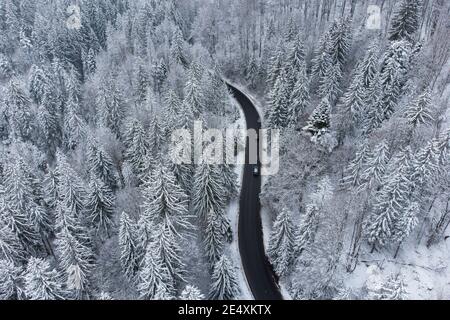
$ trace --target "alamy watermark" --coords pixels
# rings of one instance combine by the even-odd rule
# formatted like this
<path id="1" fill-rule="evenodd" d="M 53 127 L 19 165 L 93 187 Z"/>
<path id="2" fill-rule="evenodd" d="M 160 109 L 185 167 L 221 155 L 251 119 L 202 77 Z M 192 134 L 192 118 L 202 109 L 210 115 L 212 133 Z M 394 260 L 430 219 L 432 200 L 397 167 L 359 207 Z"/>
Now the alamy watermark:
<path id="1" fill-rule="evenodd" d="M 75 30 L 79 30 L 81 27 L 81 11 L 79 6 L 77 5 L 71 5 L 67 7 L 66 11 L 69 16 L 66 21 L 66 25 L 68 29 Z"/>
<path id="2" fill-rule="evenodd" d="M 224 130 L 216 129 L 210 129 L 204 130 L 203 121 L 194 121 L 193 136 L 190 130 L 184 129 L 178 129 L 173 131 L 171 137 L 171 145 L 169 153 L 171 160 L 176 164 L 203 164 L 218 165 L 222 164 L 235 165 L 241 165 L 246 164 L 260 166 L 259 173 L 264 176 L 277 174 L 279 170 L 279 156 L 280 134 L 278 129 L 260 129 L 258 133 L 255 129 L 242 129 L 228 128 Z M 238 154 L 239 146 L 246 146 L 248 150 L 247 157 Z"/>
<path id="3" fill-rule="evenodd" d="M 366 22 L 366 29 L 373 30 L 380 30 L 381 28 L 381 8 L 377 5 L 369 5 L 367 9 L 367 14 L 368 16 Z"/>

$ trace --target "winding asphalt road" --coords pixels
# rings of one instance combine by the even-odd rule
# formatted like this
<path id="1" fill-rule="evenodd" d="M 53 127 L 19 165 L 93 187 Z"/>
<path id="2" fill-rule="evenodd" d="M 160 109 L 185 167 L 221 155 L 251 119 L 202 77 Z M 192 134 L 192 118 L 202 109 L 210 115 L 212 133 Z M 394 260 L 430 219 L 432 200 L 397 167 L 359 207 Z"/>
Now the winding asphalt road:
<path id="1" fill-rule="evenodd" d="M 260 212 L 260 204 L 259 197 L 261 189 L 261 176 L 253 176 L 253 169 L 254 165 L 246 164 L 244 170 L 240 202 L 238 231 L 239 241 L 239 249 L 246 278 L 253 295 L 256 300 L 282 300 L 282 296 L 279 289 L 276 277 L 265 253 L 263 238 L 263 233 Z M 243 110 L 246 120 L 248 129 L 255 129 L 258 133 L 261 126 L 259 115 L 255 107 L 247 96 L 233 86 L 227 83 L 229 88 Z M 246 151 L 246 163 L 249 163 L 249 149 L 247 140 Z M 258 153 L 258 165 L 259 163 L 259 151 Z"/>

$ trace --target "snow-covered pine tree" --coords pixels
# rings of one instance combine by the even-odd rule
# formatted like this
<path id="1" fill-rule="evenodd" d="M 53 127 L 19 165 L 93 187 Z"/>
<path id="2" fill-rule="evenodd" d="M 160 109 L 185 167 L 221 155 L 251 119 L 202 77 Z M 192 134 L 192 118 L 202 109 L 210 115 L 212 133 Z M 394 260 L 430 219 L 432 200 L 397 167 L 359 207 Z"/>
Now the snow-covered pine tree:
<path id="1" fill-rule="evenodd" d="M 95 227 L 97 233 L 101 234 L 105 232 L 109 238 L 110 232 L 114 224 L 113 219 L 115 197 L 113 191 L 103 181 L 98 179 L 99 178 L 92 177 L 89 186 L 89 191 L 86 198 L 86 211 L 90 221 Z"/>
<path id="2" fill-rule="evenodd" d="M 21 277 L 22 269 L 20 266 L 16 266 L 13 262 L 5 260 L 0 259 L 0 300 L 17 300 L 22 298 L 22 292 Z"/>
<path id="3" fill-rule="evenodd" d="M 216 166 L 205 164 L 201 164 L 196 167 L 193 180 L 192 195 L 192 202 L 194 211 L 203 222 L 206 222 L 207 214 L 211 211 L 218 212 L 225 207 L 227 191 L 225 188 L 224 182 L 219 168 Z"/>
<path id="4" fill-rule="evenodd" d="M 44 200 L 47 207 L 53 210 L 56 208 L 56 205 L 59 198 L 58 191 L 58 180 L 56 172 L 55 173 L 56 170 L 49 167 L 48 168 L 47 166 L 45 175 L 43 180 L 43 184 Z"/>
<path id="5" fill-rule="evenodd" d="M 186 285 L 186 286 L 181 293 L 180 298 L 182 300 L 203 300 L 206 298 L 205 297 L 197 287 L 193 285 Z"/>
<path id="6" fill-rule="evenodd" d="M 362 131 L 364 135 L 367 135 L 379 128 L 383 121 L 386 120 L 385 114 L 385 110 L 383 102 L 383 96 L 379 77 L 379 73 L 375 78 L 372 84 L 369 89 L 368 97 L 368 101 L 366 109 L 363 114 L 362 122 L 363 126 Z"/>
<path id="7" fill-rule="evenodd" d="M 295 232 L 290 211 L 284 208 L 277 216 L 273 226 L 269 242 L 268 254 L 274 267 L 274 269 L 278 276 L 286 275 L 294 257 L 295 249 Z"/>
<path id="8" fill-rule="evenodd" d="M 267 75 L 267 82 L 269 87 L 271 87 L 275 85 L 275 83 L 284 67 L 285 53 L 285 49 L 283 43 L 280 41 L 277 45 L 277 46 L 274 53 L 269 60 L 269 63 Z"/>
<path id="9" fill-rule="evenodd" d="M 392 18 L 389 33 L 389 40 L 393 41 L 396 40 L 405 39 L 409 41 L 412 41 L 417 30 L 418 30 L 420 23 L 420 9 L 422 4 L 422 0 L 403 0 L 399 2 L 395 12 Z"/>
<path id="10" fill-rule="evenodd" d="M 344 173 L 344 177 L 342 181 L 342 186 L 353 188 L 357 188 L 361 185 L 362 181 L 362 175 L 365 169 L 365 166 L 368 159 L 370 153 L 370 149 L 367 141 L 364 141 L 359 147 L 356 153 L 354 158 L 349 163 L 346 168 Z"/>
<path id="11" fill-rule="evenodd" d="M 310 101 L 309 86 L 309 80 L 306 73 L 306 66 L 307 65 L 303 64 L 298 72 L 297 81 L 294 85 L 290 97 L 288 116 L 288 120 L 289 126 L 294 127 L 298 127 L 302 116 L 304 112 L 308 109 Z"/>
<path id="12" fill-rule="evenodd" d="M 39 233 L 40 228 L 48 228 L 49 221 L 45 211 L 42 209 L 36 211 L 35 208 L 41 204 L 37 202 L 33 194 L 39 190 L 34 190 L 35 184 L 31 175 L 25 168 L 24 160 L 18 155 L 13 163 L 7 163 L 4 167 L 4 176 L 3 187 L 0 191 L 0 195 L 1 217 L 4 223 L 13 231 L 20 241 L 22 246 L 31 253 L 37 251 L 41 246 L 41 237 Z M 37 219 L 42 221 L 43 225 L 36 224 L 31 214 L 33 212 L 40 213 L 41 217 Z"/>
<path id="13" fill-rule="evenodd" d="M 169 128 L 166 128 L 164 123 L 162 119 L 157 115 L 156 115 L 151 118 L 149 125 L 148 133 L 149 137 L 149 143 L 150 153 L 153 158 L 159 159 L 161 155 L 162 148 L 165 144 L 165 134 Z"/>
<path id="14" fill-rule="evenodd" d="M 214 266 L 212 277 L 212 282 L 209 297 L 215 300 L 228 300 L 237 299 L 240 293 L 235 267 L 233 266 L 231 262 L 224 254 L 217 262 Z"/>
<path id="15" fill-rule="evenodd" d="M 408 292 L 406 291 L 404 281 L 399 274 L 395 275 L 391 275 L 387 281 L 383 284 L 379 292 L 372 294 L 373 298 L 377 300 L 406 300 L 408 296 Z"/>
<path id="16" fill-rule="evenodd" d="M 398 100 L 402 93 L 404 88 L 405 80 L 406 75 L 411 66 L 411 61 L 413 53 L 412 47 L 410 43 L 404 40 L 392 42 L 384 55 L 380 75 L 380 81 L 382 92 L 382 101 L 384 109 L 385 118 L 388 119 L 396 109 Z"/>
<path id="17" fill-rule="evenodd" d="M 66 210 L 65 215 L 66 220 L 71 220 L 66 226 L 62 226 L 60 231 L 57 233 L 55 242 L 58 259 L 61 267 L 64 271 L 67 286 L 67 290 L 74 291 L 78 298 L 83 298 L 88 291 L 89 279 L 93 266 L 93 258 L 94 256 L 84 229 L 73 217 L 68 217 L 73 214 Z"/>
<path id="18" fill-rule="evenodd" d="M 115 170 L 114 166 L 113 161 L 102 145 L 100 145 L 96 138 L 89 135 L 87 143 L 87 158 L 88 170 L 91 176 L 99 178 L 104 183 L 111 188 L 115 187 L 117 183 L 115 174 Z"/>
<path id="19" fill-rule="evenodd" d="M 150 152 L 150 143 L 148 135 L 146 131 L 140 122 L 135 122 L 133 125 L 128 127 L 128 132 L 127 136 L 132 137 L 132 138 L 126 151 L 126 157 L 129 161 L 132 166 L 135 175 L 140 178 L 146 174 L 145 170 L 147 166 L 146 161 L 148 160 L 148 156 Z"/>
<path id="20" fill-rule="evenodd" d="M 445 166 L 449 163 L 450 159 L 449 160 L 450 150 L 450 130 L 445 130 L 447 131 L 442 132 L 438 137 L 434 139 L 433 146 L 436 161 L 441 168 L 445 168 Z"/>
<path id="21" fill-rule="evenodd" d="M 319 211 L 317 207 L 313 204 L 308 204 L 306 207 L 306 212 L 303 218 L 296 236 L 295 242 L 296 248 L 296 253 L 300 254 L 310 245 L 314 242 L 315 237 L 318 226 L 318 217 Z"/>
<path id="22" fill-rule="evenodd" d="M 135 88 L 136 101 L 139 103 L 144 103 L 147 97 L 148 91 L 150 87 L 150 76 L 147 71 L 142 61 L 137 67 Z"/>
<path id="23" fill-rule="evenodd" d="M 34 101 L 39 104 L 42 100 L 45 95 L 51 86 L 50 79 L 44 69 L 34 64 L 31 68 L 29 76 L 29 91 Z"/>
<path id="24" fill-rule="evenodd" d="M 86 124 L 80 115 L 80 108 L 79 103 L 75 97 L 71 94 L 68 99 L 65 105 L 64 124 L 63 130 L 64 136 L 64 144 L 66 148 L 70 150 L 75 149 L 78 144 L 82 141 L 82 139 L 85 135 L 86 128 Z"/>
<path id="25" fill-rule="evenodd" d="M 181 30 L 178 28 L 174 28 L 172 34 L 170 52 L 171 58 L 178 63 L 183 66 L 185 66 L 188 64 L 188 60 L 185 47 L 185 43 Z"/>
<path id="26" fill-rule="evenodd" d="M 96 54 L 94 49 L 90 47 L 85 56 L 84 63 L 84 69 L 87 75 L 89 76 L 94 74 L 96 70 L 97 67 L 96 62 Z"/>
<path id="27" fill-rule="evenodd" d="M 360 188 L 370 188 L 374 185 L 380 183 L 382 179 L 386 169 L 389 159 L 389 148 L 386 141 L 384 140 L 377 144 L 374 148 L 372 152 L 368 158 L 366 162 L 366 168 L 362 174 L 361 177 L 362 184 L 361 184 Z"/>
<path id="28" fill-rule="evenodd" d="M 159 163 L 152 172 L 148 180 L 146 180 L 142 189 L 144 200 L 142 207 L 144 216 L 156 224 L 165 222 L 169 224 L 174 232 L 178 235 L 178 228 L 185 228 L 190 226 L 187 217 L 188 212 L 187 207 L 187 197 L 181 187 L 179 186 L 173 173 L 168 165 L 164 163 Z"/>
<path id="29" fill-rule="evenodd" d="M 433 112 L 431 106 L 431 92 L 427 89 L 409 104 L 404 112 L 404 117 L 410 125 L 414 128 L 422 124 L 426 125 L 430 125 L 434 121 Z"/>
<path id="30" fill-rule="evenodd" d="M 342 77 L 342 73 L 338 64 L 330 64 L 327 69 L 325 76 L 321 79 L 319 84 L 318 93 L 320 97 L 325 98 L 332 104 L 334 104 L 337 98 L 341 94 L 340 85 L 340 80 Z"/>
<path id="31" fill-rule="evenodd" d="M 438 171 L 438 168 L 435 150 L 433 147 L 433 140 L 429 142 L 415 154 L 414 158 L 412 163 L 413 169 L 412 179 L 418 188 L 417 192 L 421 193 L 422 188 L 424 188 L 435 176 Z"/>
<path id="32" fill-rule="evenodd" d="M 17 234 L 12 230 L 10 226 L 6 224 L 8 222 L 5 218 L 0 216 L 0 221 L 3 225 L 0 229 L 0 259 L 18 263 L 21 263 L 25 261 L 29 254 L 21 242 Z M 4 211 L 3 210 L 3 205 L 0 201 L 0 210 Z"/>
<path id="33" fill-rule="evenodd" d="M 10 81 L 7 89 L 5 103 L 6 101 L 6 113 L 9 124 L 10 138 L 28 138 L 32 131 L 32 124 L 31 102 L 25 91 L 23 83 L 19 80 L 14 78 Z"/>
<path id="34" fill-rule="evenodd" d="M 349 87 L 342 98 L 341 104 L 346 114 L 351 114 L 354 121 L 356 123 L 362 119 L 363 112 L 368 110 L 367 105 L 370 105 L 371 101 L 371 90 L 376 79 L 378 67 L 378 45 L 375 43 L 369 47 L 363 60 L 358 63 L 355 69 L 352 81 Z"/>
<path id="35" fill-rule="evenodd" d="M 338 28 L 338 24 L 335 20 L 330 26 L 328 30 L 320 37 L 318 45 L 314 51 L 314 57 L 312 61 L 312 68 L 311 73 L 313 78 L 321 81 L 326 74 L 327 69 L 328 70 L 329 66 L 332 62 L 331 49 L 331 34 L 335 32 Z"/>
<path id="36" fill-rule="evenodd" d="M 165 221 L 162 223 L 157 225 L 154 233 L 155 237 L 153 244 L 158 252 L 160 257 L 163 264 L 167 269 L 171 277 L 174 281 L 173 285 L 175 286 L 175 281 L 179 280 L 184 281 L 184 275 L 186 274 L 185 265 L 182 259 L 182 249 L 180 243 L 180 238 L 178 234 L 174 233 L 174 228 L 170 225 L 170 221 Z"/>
<path id="37" fill-rule="evenodd" d="M 224 183 L 224 185 L 227 191 L 227 200 L 228 200 L 234 197 L 238 194 L 238 187 L 237 182 L 238 177 L 235 171 L 234 170 L 234 166 L 225 163 L 225 164 L 220 165 L 219 168 L 221 171 Z"/>
<path id="38" fill-rule="evenodd" d="M 182 108 L 182 102 L 177 94 L 174 90 L 170 88 L 166 92 L 164 96 L 164 110 L 163 112 L 165 121 L 167 121 L 167 128 L 178 128 L 178 118 Z M 165 134 L 168 135 L 168 132 Z"/>
<path id="39" fill-rule="evenodd" d="M 351 20 L 348 18 L 335 22 L 336 27 L 331 29 L 331 31 L 328 45 L 333 65 L 337 65 L 339 67 L 339 71 L 341 71 L 347 59 L 348 54 L 350 50 L 352 37 L 351 26 Z"/>
<path id="40" fill-rule="evenodd" d="M 223 210 L 221 208 L 217 213 L 211 209 L 206 217 L 206 221 L 204 233 L 205 235 L 203 241 L 207 258 L 209 262 L 213 265 L 219 260 L 223 253 L 225 242 L 225 236 L 226 228 L 225 224 L 228 222 L 224 216 Z"/>
<path id="41" fill-rule="evenodd" d="M 106 81 L 106 83 L 102 84 L 98 91 L 96 101 L 97 99 L 97 109 L 99 117 L 100 122 L 103 126 L 108 128 L 118 137 L 120 137 L 123 123 L 125 115 L 125 104 L 124 99 L 120 90 L 115 83 L 115 77 Z"/>
<path id="42" fill-rule="evenodd" d="M 405 211 L 399 219 L 397 223 L 395 232 L 394 234 L 395 240 L 401 243 L 411 234 L 418 224 L 418 215 L 420 211 L 420 207 L 417 202 L 413 202 L 407 207 Z"/>
<path id="43" fill-rule="evenodd" d="M 153 80 L 154 87 L 156 92 L 160 93 L 164 83 L 167 77 L 168 72 L 168 68 L 166 63 L 162 57 L 161 59 L 154 64 L 152 72 Z"/>
<path id="44" fill-rule="evenodd" d="M 201 76 L 199 73 L 198 68 L 195 63 L 192 63 L 188 71 L 187 80 L 185 84 L 184 91 L 184 104 L 191 110 L 195 118 L 202 114 L 205 109 L 205 99 L 202 86 L 201 85 Z"/>
<path id="45" fill-rule="evenodd" d="M 109 92 L 109 96 L 110 100 L 109 107 L 106 111 L 106 127 L 110 128 L 117 137 L 121 137 L 121 132 L 125 115 L 125 105 L 123 97 L 121 92 L 117 85 L 112 85 L 112 86 Z"/>
<path id="46" fill-rule="evenodd" d="M 56 270 L 51 268 L 49 262 L 40 258 L 30 257 L 27 266 L 24 277 L 25 285 L 24 291 L 27 298 L 31 300 L 63 300 L 67 297 L 67 293 L 64 288 L 61 274 Z"/>
<path id="47" fill-rule="evenodd" d="M 287 54 L 290 65 L 289 72 L 293 72 L 293 78 L 292 76 L 293 83 L 289 83 L 291 89 L 298 80 L 298 76 L 302 75 L 305 68 L 305 48 L 300 34 L 299 33 L 291 43 L 290 43 Z"/>
<path id="48" fill-rule="evenodd" d="M 405 216 L 409 203 L 409 181 L 400 171 L 389 176 L 384 180 L 382 188 L 376 193 L 372 212 L 365 226 L 365 228 L 369 243 L 375 246 L 384 246 L 395 241 L 395 235 L 399 225 L 405 221 Z"/>
<path id="49" fill-rule="evenodd" d="M 325 177 L 321 179 L 317 185 L 316 190 L 311 194 L 310 198 L 310 202 L 320 210 L 322 210 L 325 205 L 327 201 L 331 200 L 332 197 L 334 192 L 334 188 L 329 177 L 325 175 Z"/>
<path id="50" fill-rule="evenodd" d="M 325 96 L 320 102 L 308 119 L 307 124 L 303 129 L 305 131 L 309 133 L 313 136 L 324 130 L 328 130 L 330 126 L 331 105 L 329 100 Z"/>
<path id="51" fill-rule="evenodd" d="M 80 179 L 78 175 L 73 169 L 69 163 L 66 157 L 62 152 L 58 151 L 57 156 L 56 174 L 58 179 L 58 187 L 57 192 L 60 198 L 63 202 L 66 207 L 69 208 L 75 212 L 77 216 L 81 216 L 84 205 L 85 195 L 86 191 L 82 180 Z"/>
<path id="52" fill-rule="evenodd" d="M 280 72 L 278 77 L 275 82 L 274 86 L 269 95 L 270 103 L 269 101 L 268 119 L 269 123 L 272 128 L 282 128 L 288 125 L 289 97 L 290 97 L 289 84 L 287 78 L 286 70 L 283 68 Z"/>
<path id="53" fill-rule="evenodd" d="M 125 212 L 123 212 L 120 220 L 119 237 L 120 259 L 122 268 L 124 272 L 128 279 L 134 280 L 138 271 L 139 267 L 139 259 L 141 255 L 138 251 L 139 249 L 137 242 L 137 231 L 136 226 Z"/>
<path id="54" fill-rule="evenodd" d="M 169 272 L 162 262 L 156 249 L 152 247 L 154 245 L 150 242 L 146 250 L 145 256 L 142 267 L 140 271 L 139 276 L 138 290 L 141 298 L 144 299 L 155 299 L 158 292 L 162 290 L 161 286 L 166 286 L 166 291 L 173 291 L 173 288 L 169 287 L 173 280 L 170 275 Z"/>
<path id="55" fill-rule="evenodd" d="M 60 129 L 59 122 L 58 107 L 52 99 L 53 98 L 46 95 L 38 106 L 37 115 L 37 127 L 40 137 L 40 144 L 46 148 L 49 152 L 53 153 L 57 146 L 60 142 Z"/>

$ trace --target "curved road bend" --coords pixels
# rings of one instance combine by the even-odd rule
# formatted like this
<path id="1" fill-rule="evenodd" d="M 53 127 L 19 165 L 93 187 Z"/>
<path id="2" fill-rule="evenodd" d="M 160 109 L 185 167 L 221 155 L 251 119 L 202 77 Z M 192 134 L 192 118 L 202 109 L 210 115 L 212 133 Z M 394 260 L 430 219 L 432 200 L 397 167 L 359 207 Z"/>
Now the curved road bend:
<path id="1" fill-rule="evenodd" d="M 282 300 L 282 298 L 273 269 L 265 253 L 263 238 L 263 233 L 260 212 L 260 204 L 259 197 L 261 189 L 261 176 L 253 176 L 253 165 L 245 164 L 240 201 L 238 232 L 239 238 L 239 249 L 246 278 L 253 295 L 256 300 Z M 261 126 L 259 119 L 259 114 L 249 98 L 236 88 L 227 83 L 227 85 L 243 110 L 247 124 L 247 128 L 255 129 L 258 133 Z M 248 163 L 249 155 L 248 141 L 247 140 L 246 153 L 246 163 Z M 258 155 L 258 164 L 259 162 L 259 153 Z"/>

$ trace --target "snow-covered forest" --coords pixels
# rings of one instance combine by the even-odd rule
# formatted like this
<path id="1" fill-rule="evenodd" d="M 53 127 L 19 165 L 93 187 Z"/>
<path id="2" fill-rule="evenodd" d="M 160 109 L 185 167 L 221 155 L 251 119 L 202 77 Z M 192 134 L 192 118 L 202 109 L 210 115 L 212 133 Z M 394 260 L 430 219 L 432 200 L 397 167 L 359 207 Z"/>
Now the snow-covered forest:
<path id="1" fill-rule="evenodd" d="M 450 229 L 450 144 L 450 43 L 449 30 L 450 2 L 446 0 L 102 0 L 0 0 L 0 299 L 188 299 L 250 299 L 237 248 L 236 207 L 240 189 L 240 167 L 229 164 L 174 164 L 169 157 L 173 129 L 193 130 L 194 121 L 201 120 L 205 128 L 224 129 L 241 125 L 243 115 L 222 79 L 236 82 L 262 106 L 263 127 L 281 130 L 280 172 L 265 178 L 260 196 L 267 253 L 286 299 L 450 299 Z"/>

